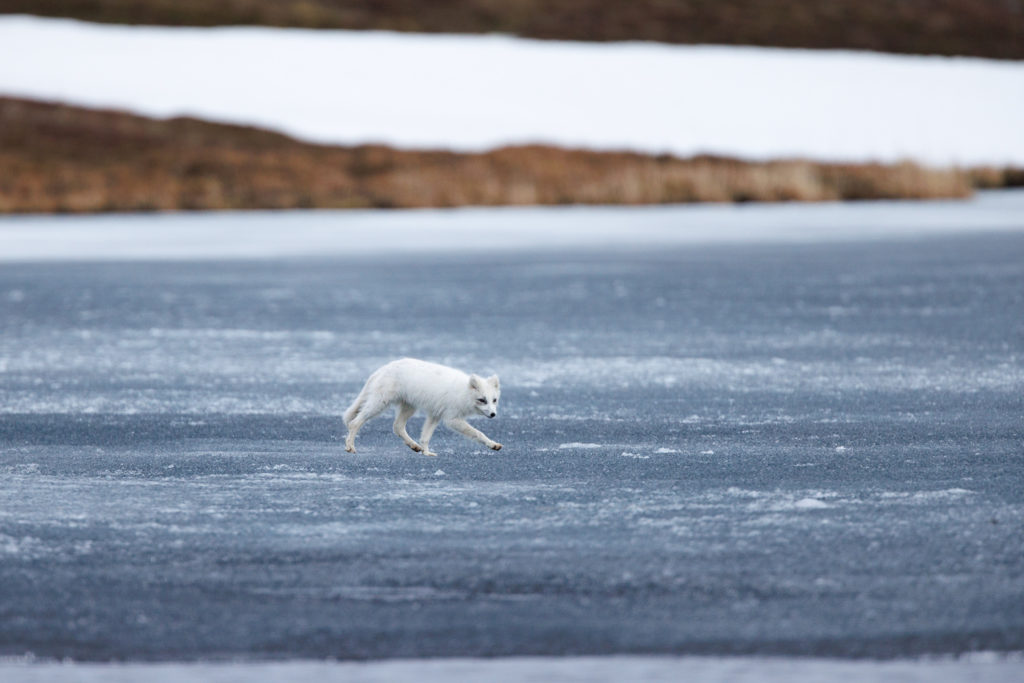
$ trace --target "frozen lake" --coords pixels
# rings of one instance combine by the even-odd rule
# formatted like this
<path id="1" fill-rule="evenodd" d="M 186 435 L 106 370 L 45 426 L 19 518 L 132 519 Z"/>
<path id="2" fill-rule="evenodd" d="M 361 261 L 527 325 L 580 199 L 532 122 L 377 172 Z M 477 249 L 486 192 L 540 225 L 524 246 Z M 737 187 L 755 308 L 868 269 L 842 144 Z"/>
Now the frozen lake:
<path id="1" fill-rule="evenodd" d="M 362 214 L 363 228 L 409 219 L 501 221 L 527 216 L 535 234 L 578 231 L 576 242 L 531 249 L 528 240 L 467 251 L 362 251 L 254 258 L 245 251 L 247 218 L 265 245 L 275 214 L 228 214 L 242 258 L 228 259 L 222 231 L 178 261 L 126 257 L 121 244 L 46 262 L 26 244 L 25 226 L 110 237 L 105 219 L 0 220 L 0 322 L 0 655 L 107 660 L 181 660 L 228 657 L 291 659 L 623 654 L 892 656 L 1024 649 L 1024 450 L 1024 220 L 991 224 L 991 205 L 1014 195 L 962 207 L 962 231 L 903 232 L 889 238 L 776 241 L 772 207 L 745 207 L 744 220 L 768 226 L 762 235 L 729 244 L 653 238 L 639 211 L 618 211 L 620 241 L 588 249 L 571 211 Z M 344 453 L 341 414 L 371 369 L 406 354 L 503 377 L 502 415 L 476 424 L 506 447 L 496 454 L 440 428 L 431 444 L 439 458 L 417 456 L 401 445 L 384 416 L 362 430 L 359 455 Z M 877 204 L 833 208 L 850 225 L 903 211 L 902 225 L 927 225 L 936 205 Z M 161 240 L 169 217 L 125 216 L 116 226 Z M 674 208 L 678 232 L 703 210 Z M 302 214 L 278 214 L 295 239 Z M 623 249 L 634 220 L 646 238 Z"/>

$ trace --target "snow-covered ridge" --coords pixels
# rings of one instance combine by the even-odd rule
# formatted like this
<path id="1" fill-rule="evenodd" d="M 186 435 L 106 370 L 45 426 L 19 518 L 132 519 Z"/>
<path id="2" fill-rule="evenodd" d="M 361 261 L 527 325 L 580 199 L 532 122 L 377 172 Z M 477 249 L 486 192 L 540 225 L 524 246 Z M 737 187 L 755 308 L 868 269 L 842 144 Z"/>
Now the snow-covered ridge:
<path id="1" fill-rule="evenodd" d="M 674 46 L 645 43 L 593 44 L 536 41 L 496 36 L 427 35 L 240 27 L 214 29 L 112 26 L 20 16 L 0 16 L 0 93 L 127 109 L 154 116 L 189 115 L 274 128 L 308 140 L 333 143 L 381 142 L 401 146 L 476 150 L 512 143 L 542 142 L 602 149 L 621 148 L 686 155 L 708 152 L 754 158 L 802 156 L 830 160 L 895 160 L 907 158 L 934 164 L 1023 164 L 1024 144 L 1019 125 L 1024 113 L 1024 63 L 847 52 L 703 46 Z"/>

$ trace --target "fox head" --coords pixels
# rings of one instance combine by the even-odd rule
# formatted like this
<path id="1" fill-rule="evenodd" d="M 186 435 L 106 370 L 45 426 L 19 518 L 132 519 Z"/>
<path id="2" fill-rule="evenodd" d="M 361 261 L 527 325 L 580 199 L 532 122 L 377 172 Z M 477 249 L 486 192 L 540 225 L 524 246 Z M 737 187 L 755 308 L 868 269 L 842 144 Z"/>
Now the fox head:
<path id="1" fill-rule="evenodd" d="M 474 374 L 470 376 L 469 387 L 475 409 L 481 414 L 491 418 L 497 416 L 497 408 L 500 395 L 500 383 L 497 375 L 484 379 Z"/>

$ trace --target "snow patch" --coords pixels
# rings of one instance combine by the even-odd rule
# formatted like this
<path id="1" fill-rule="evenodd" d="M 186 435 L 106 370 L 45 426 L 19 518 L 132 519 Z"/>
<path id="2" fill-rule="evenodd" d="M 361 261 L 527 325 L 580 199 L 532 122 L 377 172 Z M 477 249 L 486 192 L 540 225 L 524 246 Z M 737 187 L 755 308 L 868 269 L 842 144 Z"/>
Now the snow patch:
<path id="1" fill-rule="evenodd" d="M 929 235 L 1023 230 L 1024 190 L 980 192 L 971 200 L 795 203 L 749 206 L 715 204 L 631 207 L 522 207 L 398 210 L 237 211 L 145 215 L 53 215 L 0 217 L 0 262 L 285 258 L 307 256 L 352 258 L 370 254 L 480 252 L 520 249 L 559 250 L 568 248 L 657 249 L 703 244 L 767 243 L 815 243 L 839 241 L 886 240 Z M 813 381 L 824 369 L 814 363 L 780 365 L 769 361 L 749 362 L 736 359 L 667 357 L 660 373 L 643 378 L 646 384 L 663 384 L 671 376 L 673 386 L 683 386 L 722 367 L 734 368 L 738 383 L 774 385 L 781 376 Z M 292 335 L 314 344 L 340 344 L 348 335 L 326 332 L 235 330 L 153 330 L 151 342 L 202 334 L 214 341 L 253 343 Z M 854 336 L 833 331 L 817 334 L 765 338 L 764 345 L 779 350 L 798 350 L 840 344 L 869 349 L 894 342 L 885 336 Z M 542 363 L 524 373 L 520 386 L 531 389 L 542 388 L 545 376 L 565 368 Z M 918 388 L 930 387 L 935 373 L 898 380 Z M 890 377 L 903 375 L 883 365 L 874 369 Z M 702 422 L 699 414 L 682 418 L 683 425 Z"/>
<path id="2" fill-rule="evenodd" d="M 948 489 L 927 491 L 884 491 L 878 494 L 881 499 L 885 499 L 903 501 L 914 503 L 927 503 L 937 501 L 947 501 L 961 499 L 968 496 L 975 495 L 974 491 L 961 488 L 952 488 Z"/>
<path id="3" fill-rule="evenodd" d="M 258 27 L 186 28 L 103 25 L 23 16 L 0 17 L 0 62 L 18 67 L 0 70 L 0 91 L 10 94 L 131 110 L 162 117 L 184 114 L 273 128 L 311 141 L 335 143 L 387 143 L 407 147 L 476 150 L 510 144 L 539 142 L 607 149 L 627 149 L 687 156 L 707 152 L 757 158 L 806 157 L 832 160 L 917 160 L 934 164 L 1019 164 L 1024 161 L 1024 141 L 1019 124 L 1024 105 L 1024 63 L 981 59 L 749 47 L 667 45 L 642 42 L 593 44 L 490 36 L 405 34 L 363 31 L 281 29 Z"/>
<path id="4" fill-rule="evenodd" d="M 974 653 L 960 658 L 936 657 L 918 659 L 874 660 L 817 659 L 798 657 L 603 656 L 403 659 L 365 662 L 331 662 L 304 660 L 281 662 L 96 663 L 40 662 L 31 656 L 0 659 L 0 679 L 44 683 L 117 683 L 144 680 L 154 683 L 196 683 L 210 681 L 292 682 L 313 680 L 328 683 L 348 681 L 391 681 L 395 683 L 454 683 L 485 680 L 500 683 L 523 683 L 541 681 L 608 683 L 633 680 L 660 681 L 731 681 L 735 683 L 805 683 L 842 680 L 863 683 L 881 683 L 894 680 L 939 683 L 994 683 L 1019 679 L 1022 664 L 1021 653 Z M 414 602 L 421 599 L 460 599 L 458 594 L 407 587 L 393 590 L 387 597 L 394 602 Z M 339 588 L 339 598 L 372 600 L 378 589 L 366 596 L 354 587 Z"/>
<path id="5" fill-rule="evenodd" d="M 950 488 L 950 489 L 930 491 L 925 491 L 915 492 L 912 497 L 918 500 L 938 500 L 962 498 L 973 494 L 975 492 L 961 488 Z"/>
<path id="6" fill-rule="evenodd" d="M 830 507 L 828 504 L 815 498 L 804 498 L 793 503 L 793 508 L 800 510 L 825 509 Z"/>

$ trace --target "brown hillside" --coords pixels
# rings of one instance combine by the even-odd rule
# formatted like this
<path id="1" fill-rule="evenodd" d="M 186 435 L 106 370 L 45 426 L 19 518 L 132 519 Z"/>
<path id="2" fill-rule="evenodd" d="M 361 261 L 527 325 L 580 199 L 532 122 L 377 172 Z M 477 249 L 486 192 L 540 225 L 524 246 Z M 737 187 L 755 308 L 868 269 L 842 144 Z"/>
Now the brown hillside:
<path id="1" fill-rule="evenodd" d="M 324 207 L 445 207 L 469 205 L 586 204 L 631 204 L 709 201 L 758 201 L 957 197 L 971 193 L 969 175 L 958 171 L 926 169 L 913 164 L 885 165 L 818 164 L 800 160 L 757 163 L 710 157 L 686 159 L 621 152 L 597 152 L 538 146 L 510 147 L 476 155 L 438 151 L 404 151 L 381 146 L 336 147 L 307 144 L 269 131 L 186 119 L 156 120 L 114 111 L 103 111 L 11 98 L 0 98 L 0 212 L 109 211 Z M 1000 169 L 992 169 L 983 177 L 997 185 Z"/>
<path id="2" fill-rule="evenodd" d="M 244 24 L 323 28 L 380 29 L 403 31 L 470 33 L 499 32 L 535 38 L 603 41 L 642 40 L 689 44 L 706 43 L 818 48 L 837 48 L 925 54 L 968 55 L 1005 59 L 1024 59 L 1024 0 L 889 0 L 885 2 L 855 0 L 334 0 L 0 0 L 0 12 L 70 17 L 102 22 L 206 26 Z"/>

